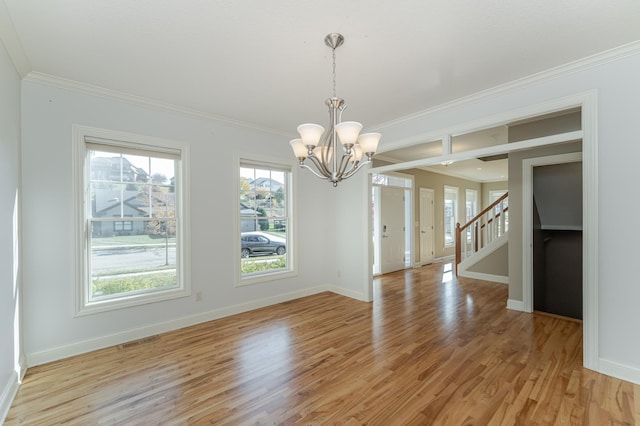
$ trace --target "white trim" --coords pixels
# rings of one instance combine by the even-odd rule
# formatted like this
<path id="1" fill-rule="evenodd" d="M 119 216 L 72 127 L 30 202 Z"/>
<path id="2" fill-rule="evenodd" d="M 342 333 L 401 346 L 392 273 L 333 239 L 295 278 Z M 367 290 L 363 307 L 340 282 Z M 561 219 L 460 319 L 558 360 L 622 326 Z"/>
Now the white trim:
<path id="1" fill-rule="evenodd" d="M 603 65 L 612 62 L 640 53 L 640 41 L 635 41 L 596 54 L 524 77 L 501 85 L 430 108 L 376 125 L 372 130 L 378 131 L 439 112 L 480 101 L 487 98 L 536 84 L 536 83 L 566 76 Z M 440 138 L 423 138 L 422 141 L 435 140 Z M 455 132 L 445 132 L 445 134 L 458 134 Z"/>
<path id="2" fill-rule="evenodd" d="M 520 301 L 512 299 L 508 299 L 507 304 L 507 309 L 518 311 L 525 312 L 524 307 L 524 305 L 522 301 Z"/>
<path id="3" fill-rule="evenodd" d="M 599 278 L 598 211 L 598 141 L 597 92 L 593 91 L 582 100 L 582 118 L 583 140 L 582 148 L 583 221 L 583 364 L 587 368 L 599 371 L 599 283 Z"/>
<path id="4" fill-rule="evenodd" d="M 34 71 L 27 73 L 23 80 L 25 81 L 80 93 L 114 101 L 122 102 L 132 105 L 156 109 L 162 111 L 170 111 L 192 117 L 210 120 L 237 127 L 247 128 L 280 136 L 291 137 L 290 133 L 285 132 L 270 128 L 201 111 L 157 100 L 104 88 Z"/>
<path id="5" fill-rule="evenodd" d="M 373 273 L 374 245 L 372 235 L 372 231 L 374 226 L 373 213 L 371 207 L 371 198 L 373 189 L 372 178 L 372 174 L 367 171 L 372 169 L 370 164 L 366 173 L 361 173 L 360 179 L 361 181 L 361 212 L 366 212 L 366 220 L 361 221 L 363 229 L 361 229 L 361 235 L 366 236 L 367 246 L 367 252 L 366 261 L 360 266 L 363 268 L 362 275 L 364 278 L 363 287 L 363 301 L 368 302 L 373 302 Z"/>
<path id="6" fill-rule="evenodd" d="M 582 231 L 583 227 L 580 225 L 574 225 L 576 226 L 570 225 L 542 225 L 540 229 L 543 230 L 555 230 L 564 231 L 562 230 L 569 231 Z"/>
<path id="7" fill-rule="evenodd" d="M 607 359 L 600 358 L 598 363 L 599 367 L 599 372 L 616 378 L 634 383 L 640 386 L 640 368 L 632 367 L 628 365 L 624 365 Z"/>
<path id="8" fill-rule="evenodd" d="M 189 147 L 186 143 L 148 136 L 77 125 L 72 125 L 73 148 L 72 153 L 72 167 L 73 203 L 72 227 L 75 231 L 74 242 L 75 300 L 75 316 L 89 315 L 129 307 L 184 297 L 191 296 L 190 269 L 190 215 L 189 202 L 190 180 Z M 86 159 L 87 149 L 86 143 L 89 139 L 93 140 L 97 139 L 118 141 L 120 145 L 130 142 L 136 146 L 144 146 L 151 150 L 156 146 L 163 150 L 170 149 L 180 153 L 180 159 L 177 172 L 180 177 L 178 181 L 180 186 L 176 192 L 179 196 L 175 203 L 180 212 L 178 224 L 180 237 L 176 247 L 176 261 L 179 287 L 166 290 L 127 295 L 102 301 L 90 301 L 86 281 L 89 275 L 89 253 L 86 244 L 87 223 L 86 219 L 90 212 L 90 204 L 85 200 L 89 183 L 86 177 L 89 171 Z"/>
<path id="9" fill-rule="evenodd" d="M 460 271 L 459 269 L 458 274 L 459 278 L 460 277 L 476 279 L 480 280 L 489 281 L 505 284 L 509 284 L 509 276 L 503 276 L 485 273 L 475 272 L 466 270 Z"/>
<path id="10" fill-rule="evenodd" d="M 580 106 L 581 100 L 593 94 L 594 90 L 583 92 L 561 98 L 544 102 L 540 104 L 536 104 L 495 114 L 490 116 L 420 134 L 397 140 L 391 143 L 387 143 L 379 147 L 378 155 L 384 152 L 426 142 L 441 140 L 449 135 L 459 135 L 488 129 L 499 126 L 504 126 L 513 122 L 533 118 L 545 114 L 563 111 Z M 450 157 L 445 159 L 441 159 L 436 163 L 429 163 L 429 165 L 452 160 Z M 500 153 L 501 152 L 490 152 L 482 155 L 491 155 Z M 492 148 L 498 148 L 504 145 L 497 145 Z M 448 156 L 449 153 L 444 152 Z"/>
<path id="11" fill-rule="evenodd" d="M 6 2 L 2 1 L 0 4 L 0 43 L 3 44 L 17 72 L 21 78 L 27 75 L 31 71 L 32 67 L 28 58 L 24 51 L 18 35 L 13 24 L 10 14 L 6 6 Z"/>
<path id="12" fill-rule="evenodd" d="M 359 301 L 366 302 L 371 302 L 364 293 L 358 292 L 340 287 L 333 285 L 329 286 L 327 290 L 339 295 L 351 298 Z"/>
<path id="13" fill-rule="evenodd" d="M 455 162 L 474 159 L 481 157 L 501 154 L 532 149 L 555 144 L 574 141 L 578 141 L 583 139 L 583 131 L 574 131 L 516 142 L 461 152 L 454 154 L 415 160 L 406 162 L 377 167 L 371 170 L 373 173 L 386 174 L 392 171 L 403 170 L 439 164 L 446 161 L 455 161 Z M 538 115 L 542 114 L 541 111 Z"/>
<path id="14" fill-rule="evenodd" d="M 0 424 L 4 424 L 4 422 L 8 414 L 10 408 L 19 388 L 21 379 L 19 376 L 18 372 L 14 371 L 11 375 L 0 396 Z"/>
<path id="15" fill-rule="evenodd" d="M 288 301 L 324 292 L 331 291 L 349 297 L 357 296 L 357 292 L 352 295 L 347 292 L 338 293 L 332 285 L 322 285 L 312 288 L 300 290 L 262 299 L 218 309 L 198 314 L 175 319 L 169 321 L 132 329 L 117 333 L 57 347 L 44 351 L 27 354 L 28 367 L 31 367 L 81 354 L 147 337 L 157 334 L 167 332 L 242 313 Z"/>

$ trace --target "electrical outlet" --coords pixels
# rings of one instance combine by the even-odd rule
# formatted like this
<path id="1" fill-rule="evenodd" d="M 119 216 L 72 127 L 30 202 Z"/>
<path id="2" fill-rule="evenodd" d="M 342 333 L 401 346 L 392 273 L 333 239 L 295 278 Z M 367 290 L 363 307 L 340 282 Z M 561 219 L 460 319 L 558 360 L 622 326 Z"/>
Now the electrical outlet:
<path id="1" fill-rule="evenodd" d="M 196 295 L 196 299 L 195 297 L 196 302 L 198 302 L 202 301 L 202 292 L 197 292 Z"/>

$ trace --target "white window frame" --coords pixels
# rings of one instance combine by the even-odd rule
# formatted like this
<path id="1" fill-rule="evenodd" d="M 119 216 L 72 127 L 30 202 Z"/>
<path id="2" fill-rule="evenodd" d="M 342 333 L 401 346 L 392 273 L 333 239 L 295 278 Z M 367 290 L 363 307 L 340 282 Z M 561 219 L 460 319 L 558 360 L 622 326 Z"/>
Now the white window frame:
<path id="1" fill-rule="evenodd" d="M 76 316 L 87 315 L 178 298 L 190 296 L 191 292 L 189 256 L 190 226 L 189 213 L 189 148 L 186 143 L 146 136 L 89 127 L 74 125 L 72 130 L 73 134 L 73 150 L 74 214 L 76 265 L 76 295 L 75 300 Z M 91 235 L 91 206 L 89 178 L 88 143 L 91 143 L 131 150 L 142 150 L 161 153 L 174 153 L 180 157 L 176 172 L 176 208 L 179 212 L 177 223 L 176 260 L 177 287 L 149 292 L 133 293 L 102 300 L 90 300 L 90 290 L 91 280 L 89 242 Z"/>
<path id="2" fill-rule="evenodd" d="M 236 153 L 234 160 L 234 218 L 234 226 L 235 230 L 233 243 L 235 264 L 235 286 L 238 287 L 272 281 L 297 276 L 297 254 L 296 250 L 297 210 L 297 164 L 277 158 L 259 155 L 252 153 Z M 287 268 L 244 276 L 241 273 L 241 223 L 240 200 L 240 168 L 244 165 L 251 165 L 257 168 L 262 167 L 288 171 L 289 180 L 285 183 L 286 193 L 288 222 L 286 236 L 286 244 Z"/>
<path id="3" fill-rule="evenodd" d="M 443 244 L 444 248 L 449 248 L 455 246 L 455 226 L 458 221 L 459 198 L 459 188 L 445 185 L 444 187 L 443 202 Z M 455 194 L 454 205 L 452 210 L 453 216 L 452 221 L 453 221 L 452 225 L 453 229 L 451 230 L 452 236 L 452 242 L 447 244 L 446 239 L 447 230 L 446 213 L 446 202 L 449 198 L 448 199 L 448 194 Z"/>
<path id="4" fill-rule="evenodd" d="M 478 191 L 474 189 L 465 189 L 465 224 L 469 222 L 474 217 L 478 214 Z M 470 243 L 472 242 L 472 227 L 467 227 L 466 234 L 467 242 Z M 468 213 L 471 206 L 471 214 Z"/>

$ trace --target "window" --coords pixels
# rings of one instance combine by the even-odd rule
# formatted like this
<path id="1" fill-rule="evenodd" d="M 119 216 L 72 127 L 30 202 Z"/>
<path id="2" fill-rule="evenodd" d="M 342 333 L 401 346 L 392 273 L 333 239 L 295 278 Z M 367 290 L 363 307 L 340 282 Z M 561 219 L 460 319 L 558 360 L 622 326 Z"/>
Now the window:
<path id="1" fill-rule="evenodd" d="M 500 235 L 508 230 L 509 219 L 508 204 L 508 198 L 506 198 L 498 205 L 494 206 L 494 215 L 498 216 L 503 214 L 504 216 L 501 220 L 497 221 L 499 227 L 497 231 L 499 236 Z M 507 190 L 493 190 L 489 192 L 489 199 L 491 205 L 507 193 Z"/>
<path id="2" fill-rule="evenodd" d="M 466 191 L 466 201 L 465 199 L 466 207 L 466 219 L 465 224 L 469 222 L 476 216 L 478 212 L 477 203 L 477 191 L 468 189 Z M 471 226 L 466 229 L 467 242 L 471 243 L 472 239 L 472 228 Z"/>
<path id="3" fill-rule="evenodd" d="M 293 226 L 292 219 L 292 170 L 290 166 L 276 163 L 245 158 L 240 158 L 239 163 L 238 197 L 239 234 L 239 284 L 243 285 L 283 277 L 283 274 L 291 274 L 295 272 L 293 264 L 292 247 Z"/>
<path id="4" fill-rule="evenodd" d="M 452 247 L 455 243 L 455 237 L 457 218 L 457 211 L 458 189 L 457 187 L 444 186 L 444 247 Z"/>
<path id="5" fill-rule="evenodd" d="M 120 233 L 121 235 L 125 235 L 125 233 L 133 231 L 133 221 L 114 221 L 113 223 L 113 227 L 114 233 Z M 133 215 L 125 215 L 125 217 L 130 217 Z M 117 217 L 119 216 L 114 216 Z"/>
<path id="6" fill-rule="evenodd" d="M 77 242 L 78 264 L 78 297 L 77 310 L 79 314 L 91 313 L 189 295 L 189 287 L 183 260 L 185 256 L 185 185 L 184 164 L 187 159 L 186 147 L 174 142 L 77 126 L 73 129 L 77 169 L 76 173 L 78 222 Z"/>

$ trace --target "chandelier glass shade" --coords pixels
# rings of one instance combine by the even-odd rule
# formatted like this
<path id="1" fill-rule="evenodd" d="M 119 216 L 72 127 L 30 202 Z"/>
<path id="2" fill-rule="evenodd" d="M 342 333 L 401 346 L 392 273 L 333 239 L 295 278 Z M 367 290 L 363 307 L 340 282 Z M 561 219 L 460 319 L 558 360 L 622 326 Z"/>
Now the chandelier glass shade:
<path id="1" fill-rule="evenodd" d="M 310 123 L 301 124 L 297 128 L 300 138 L 291 140 L 290 144 L 301 168 L 309 169 L 317 177 L 330 181 L 335 188 L 339 182 L 353 175 L 365 165 L 370 163 L 377 149 L 378 143 L 381 137 L 381 133 L 371 133 L 359 134 L 363 127 L 361 123 L 353 121 L 342 121 L 342 114 L 346 106 L 343 99 L 336 97 L 335 90 L 335 49 L 344 43 L 344 37 L 336 33 L 331 33 L 325 37 L 325 42 L 333 51 L 333 96 L 325 101 L 329 111 L 329 125 L 326 129 L 321 125 Z M 306 164 L 304 160 L 310 161 L 313 167 Z"/>

